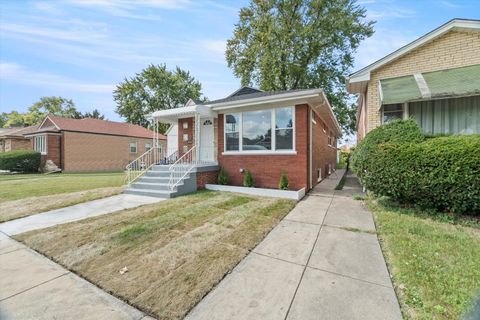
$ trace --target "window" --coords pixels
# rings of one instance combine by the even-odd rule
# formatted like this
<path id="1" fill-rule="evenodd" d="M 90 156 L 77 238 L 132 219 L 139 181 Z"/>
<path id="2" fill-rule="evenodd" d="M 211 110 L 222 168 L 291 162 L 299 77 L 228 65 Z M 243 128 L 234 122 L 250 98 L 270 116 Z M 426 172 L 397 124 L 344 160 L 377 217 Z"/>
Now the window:
<path id="1" fill-rule="evenodd" d="M 131 142 L 130 145 L 130 153 L 137 153 L 137 142 Z"/>
<path id="2" fill-rule="evenodd" d="M 281 108 L 275 109 L 275 132 L 276 150 L 293 150 L 293 109 L 289 107 L 287 108 Z"/>
<path id="3" fill-rule="evenodd" d="M 147 151 L 151 149 L 152 145 L 151 143 L 146 143 L 145 146 L 145 151 Z"/>
<path id="4" fill-rule="evenodd" d="M 383 115 L 382 120 L 384 124 L 388 123 L 394 120 L 403 118 L 403 104 L 391 104 L 389 105 L 383 105 Z"/>
<path id="5" fill-rule="evenodd" d="M 46 155 L 47 153 L 47 137 L 46 135 L 42 135 L 40 136 L 34 136 L 34 150 L 41 153 L 42 155 Z"/>
<path id="6" fill-rule="evenodd" d="M 188 129 L 188 123 L 189 122 L 185 121 L 183 123 L 183 129 Z"/>
<path id="7" fill-rule="evenodd" d="M 184 154 L 188 152 L 188 150 L 189 150 L 187 145 L 183 145 L 182 147 L 182 151 Z"/>
<path id="8" fill-rule="evenodd" d="M 183 134 L 183 141 L 186 142 L 189 140 L 189 135 L 187 134 Z"/>
<path id="9" fill-rule="evenodd" d="M 224 120 L 224 130 L 225 152 L 234 151 L 260 153 L 264 152 L 289 151 L 294 151 L 295 147 L 294 107 L 283 107 L 281 108 L 269 109 L 232 114 L 226 114 Z"/>
<path id="10" fill-rule="evenodd" d="M 242 150 L 246 151 L 257 150 L 271 150 L 271 121 L 272 114 L 271 110 L 259 110 L 261 111 L 245 112 L 243 113 L 242 130 Z"/>
<path id="11" fill-rule="evenodd" d="M 225 115 L 225 151 L 239 151 L 239 130 L 240 118 L 239 114 L 232 114 L 228 115 Z"/>

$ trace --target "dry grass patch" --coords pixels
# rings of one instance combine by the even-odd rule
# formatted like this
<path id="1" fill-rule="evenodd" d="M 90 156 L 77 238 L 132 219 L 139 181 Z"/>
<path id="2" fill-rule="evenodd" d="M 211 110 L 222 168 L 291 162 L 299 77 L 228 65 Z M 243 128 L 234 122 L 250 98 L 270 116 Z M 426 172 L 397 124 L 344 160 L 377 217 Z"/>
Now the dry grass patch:
<path id="1" fill-rule="evenodd" d="M 205 191 L 171 200 L 86 220 L 22 234 L 16 238 L 85 277 L 92 282 L 143 310 L 163 319 L 180 319 L 232 269 L 294 206 L 295 201 Z M 119 270 L 128 267 L 128 272 L 120 275 Z"/>
<path id="2" fill-rule="evenodd" d="M 18 200 L 2 202 L 0 204 L 0 223 L 11 220 L 51 210 L 57 209 L 81 203 L 119 194 L 123 191 L 123 187 L 110 187 L 106 188 L 101 188 L 85 191 L 45 196 L 31 197 Z"/>

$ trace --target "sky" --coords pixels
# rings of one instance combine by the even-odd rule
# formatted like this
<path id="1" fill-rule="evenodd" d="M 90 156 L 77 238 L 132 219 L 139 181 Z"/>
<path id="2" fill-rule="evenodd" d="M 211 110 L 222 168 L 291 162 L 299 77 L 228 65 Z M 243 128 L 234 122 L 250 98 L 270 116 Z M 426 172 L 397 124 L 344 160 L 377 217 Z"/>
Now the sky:
<path id="1" fill-rule="evenodd" d="M 150 64 L 166 64 L 170 70 L 177 66 L 188 71 L 202 83 L 203 93 L 211 100 L 224 97 L 239 88 L 240 82 L 227 66 L 224 55 L 226 40 L 232 36 L 240 7 L 248 5 L 248 1 L 206 0 L 50 0 L 46 1 L 0 0 L 0 112 L 25 111 L 42 96 L 61 96 L 73 100 L 80 111 L 90 111 L 96 108 L 110 120 L 118 121 L 122 120 L 116 113 L 112 92 L 117 84 L 139 72 Z M 358 4 L 367 8 L 367 19 L 376 21 L 374 35 L 362 43 L 355 55 L 354 71 L 369 64 L 428 32 L 453 18 L 480 19 L 480 0 L 402 0 L 359 0 Z"/>

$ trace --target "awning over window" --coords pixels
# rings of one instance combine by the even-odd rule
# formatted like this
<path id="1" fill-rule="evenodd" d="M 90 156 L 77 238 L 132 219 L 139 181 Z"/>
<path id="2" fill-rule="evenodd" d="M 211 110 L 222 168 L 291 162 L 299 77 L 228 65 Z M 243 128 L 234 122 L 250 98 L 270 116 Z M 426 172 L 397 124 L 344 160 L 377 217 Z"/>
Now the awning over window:
<path id="1" fill-rule="evenodd" d="M 399 77 L 381 80 L 379 86 L 380 96 L 382 104 L 387 104 L 402 103 L 412 101 L 429 100 L 439 98 L 467 96 L 480 94 L 480 64 L 471 66 L 445 70 Z"/>

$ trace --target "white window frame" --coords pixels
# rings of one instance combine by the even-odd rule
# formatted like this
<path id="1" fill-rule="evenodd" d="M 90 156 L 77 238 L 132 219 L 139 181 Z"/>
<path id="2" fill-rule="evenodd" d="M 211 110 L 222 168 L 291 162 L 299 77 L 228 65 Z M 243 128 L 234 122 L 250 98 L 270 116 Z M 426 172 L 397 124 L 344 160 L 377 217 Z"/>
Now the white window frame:
<path id="1" fill-rule="evenodd" d="M 34 150 L 41 153 L 41 155 L 45 155 L 47 154 L 48 146 L 48 142 L 47 135 L 45 134 L 43 135 L 38 135 L 34 136 L 34 140 L 33 142 L 34 146 Z"/>
<path id="2" fill-rule="evenodd" d="M 278 106 L 280 107 L 269 108 L 257 110 L 254 111 L 261 111 L 270 110 L 271 114 L 271 150 L 247 151 L 243 151 L 243 112 L 249 112 L 251 111 L 241 111 L 237 112 L 225 113 L 223 118 L 224 125 L 223 129 L 224 143 L 224 149 L 222 155 L 289 155 L 297 155 L 296 146 L 296 133 L 295 106 Z M 276 150 L 276 130 L 275 126 L 276 120 L 276 109 L 280 109 L 283 108 L 291 108 L 292 110 L 293 139 L 292 144 L 292 150 L 282 149 Z M 227 151 L 226 140 L 226 119 L 228 114 L 239 114 L 239 151 Z"/>
<path id="3" fill-rule="evenodd" d="M 129 150 L 131 154 L 137 154 L 138 152 L 138 142 L 136 141 L 132 142 L 130 142 L 129 146 Z M 132 147 L 133 143 L 135 146 L 135 152 L 132 152 Z"/>
<path id="4" fill-rule="evenodd" d="M 152 143 L 145 143 L 145 151 L 147 151 L 151 149 L 152 147 Z"/>

